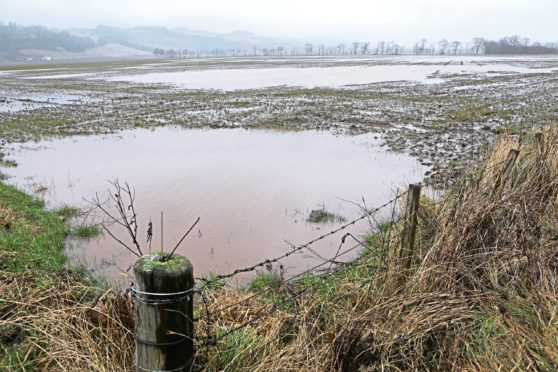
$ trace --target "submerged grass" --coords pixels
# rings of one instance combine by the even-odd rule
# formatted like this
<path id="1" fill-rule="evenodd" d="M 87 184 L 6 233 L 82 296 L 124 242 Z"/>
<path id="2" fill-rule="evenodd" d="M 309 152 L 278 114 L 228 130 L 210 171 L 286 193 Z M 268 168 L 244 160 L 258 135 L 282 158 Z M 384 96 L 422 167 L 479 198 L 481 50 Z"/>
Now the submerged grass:
<path id="1" fill-rule="evenodd" d="M 98 235 L 101 233 L 101 229 L 96 225 L 78 225 L 72 230 L 72 234 L 78 237 L 85 238 L 93 237 Z"/>
<path id="2" fill-rule="evenodd" d="M 17 167 L 18 164 L 17 163 L 15 160 L 8 159 L 4 159 L 0 158 L 0 167 Z"/>
<path id="3" fill-rule="evenodd" d="M 306 222 L 319 224 L 337 222 L 345 222 L 346 218 L 338 214 L 327 211 L 325 206 L 321 209 L 312 210 Z"/>

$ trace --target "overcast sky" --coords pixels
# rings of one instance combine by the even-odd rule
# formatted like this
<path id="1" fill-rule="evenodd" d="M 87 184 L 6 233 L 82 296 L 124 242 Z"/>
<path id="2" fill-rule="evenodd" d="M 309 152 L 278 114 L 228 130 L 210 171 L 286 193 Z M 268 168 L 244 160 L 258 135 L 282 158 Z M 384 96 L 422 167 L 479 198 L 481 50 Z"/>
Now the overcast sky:
<path id="1" fill-rule="evenodd" d="M 433 42 L 443 38 L 466 41 L 477 35 L 496 40 L 503 36 L 516 34 L 542 42 L 558 41 L 558 0 L 221 0 L 0 0 L 0 20 L 25 25 L 38 24 L 56 28 L 93 27 L 100 24 L 115 26 L 160 25 L 218 32 L 229 32 L 235 30 L 244 30 L 267 36 L 282 36 L 313 39 L 318 37 L 347 41 L 355 40 L 376 42 L 380 40 L 393 41 L 408 45 L 424 37 Z"/>

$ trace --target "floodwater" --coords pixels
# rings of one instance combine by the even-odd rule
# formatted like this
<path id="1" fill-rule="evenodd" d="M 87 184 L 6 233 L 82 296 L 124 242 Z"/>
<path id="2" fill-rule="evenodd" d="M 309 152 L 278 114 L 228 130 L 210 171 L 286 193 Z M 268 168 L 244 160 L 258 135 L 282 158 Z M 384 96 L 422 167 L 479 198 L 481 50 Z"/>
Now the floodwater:
<path id="1" fill-rule="evenodd" d="M 289 67 L 227 68 L 217 68 L 193 70 L 181 70 L 177 68 L 172 71 L 155 72 L 148 69 L 138 74 L 120 74 L 101 78 L 110 81 L 122 81 L 145 84 L 164 84 L 184 89 L 201 90 L 210 89 L 228 91 L 248 89 L 257 89 L 281 86 L 293 86 L 309 88 L 322 87 L 335 88 L 385 82 L 406 81 L 418 83 L 440 83 L 448 76 L 458 74 L 483 74 L 492 76 L 510 73 L 528 74 L 533 73 L 550 73 L 558 71 L 558 59 L 538 58 L 527 57 L 523 59 L 512 57 L 505 59 L 499 59 L 488 57 L 427 57 L 406 56 L 389 59 L 380 57 L 369 59 L 346 58 L 305 60 L 301 57 L 300 62 L 311 63 L 309 67 L 298 66 Z M 332 63 L 344 65 L 328 66 Z M 264 60 L 269 64 L 274 60 Z"/>
<path id="2" fill-rule="evenodd" d="M 143 63 L 131 62 L 130 66 L 116 66 L 100 64 L 93 69 L 77 68 L 57 69 L 53 71 L 39 69 L 4 71 L 0 74 L 23 79 L 50 79 L 104 80 L 111 82 L 125 82 L 141 84 L 163 84 L 181 89 L 202 90 L 219 90 L 228 91 L 286 86 L 311 88 L 318 87 L 336 88 L 396 81 L 426 84 L 441 83 L 455 75 L 492 76 L 511 74 L 558 73 L 558 57 L 553 55 L 547 56 L 430 56 L 399 55 L 397 56 L 297 56 L 192 58 L 168 60 L 156 60 Z"/>
<path id="3" fill-rule="evenodd" d="M 77 95 L 56 93 L 29 93 L 25 94 L 0 96 L 0 112 L 15 113 L 20 111 L 31 110 L 44 107 L 53 107 L 57 105 L 82 104 L 85 102 L 93 102 L 93 99 L 81 95 Z"/>
<path id="4" fill-rule="evenodd" d="M 393 198 L 396 188 L 421 179 L 424 169 L 408 155 L 386 152 L 372 135 L 348 136 L 316 131 L 290 132 L 235 129 L 211 130 L 162 127 L 163 128 L 130 130 L 113 135 L 83 136 L 12 145 L 6 149 L 8 158 L 16 160 L 20 166 L 2 170 L 12 177 L 7 181 L 31 192 L 39 192 L 50 207 L 68 204 L 87 208 L 89 200 L 97 193 L 102 200 L 107 198 L 108 181 L 117 178 L 130 184 L 135 190 L 139 227 L 139 240 L 145 252 L 149 249 L 145 242 L 147 223 L 153 221 L 152 250 L 160 249 L 160 212 L 164 211 L 164 249 L 168 252 L 198 216 L 201 220 L 177 251 L 192 259 L 197 275 L 210 271 L 224 273 L 281 255 L 291 249 L 287 241 L 298 246 L 338 226 L 338 222 L 324 225 L 306 223 L 310 210 L 323 208 L 351 220 L 361 214 L 359 206 L 364 198 L 368 207 L 377 206 Z M 82 260 L 112 279 L 117 279 L 136 259 L 108 235 L 104 235 L 90 239 L 72 239 L 68 253 L 73 260 Z M 282 262 L 289 273 L 297 272 L 323 261 L 307 251 Z M 322 257 L 331 257 L 338 248 L 343 232 L 313 246 Z M 349 231 L 356 235 L 366 233 L 369 222 L 363 221 L 351 227 Z M 109 229 L 122 241 L 131 242 L 123 230 L 112 224 Z M 100 213 L 90 213 L 88 222 L 98 223 L 102 221 Z M 389 209 L 384 209 L 377 217 L 390 215 Z M 355 244 L 347 239 L 344 249 Z"/>

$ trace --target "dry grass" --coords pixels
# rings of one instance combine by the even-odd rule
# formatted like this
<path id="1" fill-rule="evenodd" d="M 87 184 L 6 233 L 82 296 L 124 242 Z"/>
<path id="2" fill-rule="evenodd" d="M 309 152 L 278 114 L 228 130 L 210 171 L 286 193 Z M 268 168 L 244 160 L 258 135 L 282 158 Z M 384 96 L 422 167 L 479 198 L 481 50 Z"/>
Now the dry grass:
<path id="1" fill-rule="evenodd" d="M 466 173 L 458 184 L 438 201 L 422 201 L 419 211 L 419 227 L 416 252 L 409 279 L 402 285 L 398 259 L 400 222 L 383 229 L 375 241 L 375 253 L 363 255 L 355 264 L 338 270 L 331 276 L 307 275 L 298 282 L 287 284 L 273 278 L 252 292 L 235 290 L 224 285 L 205 291 L 196 306 L 200 321 L 196 323 L 196 337 L 220 334 L 261 316 L 275 305 L 277 310 L 209 347 L 199 348 L 194 365 L 195 370 L 295 371 L 458 370 L 478 371 L 495 370 L 558 370 L 558 306 L 556 285 L 558 265 L 558 176 L 558 128 L 544 128 L 545 145 L 542 151 L 533 136 L 520 145 L 515 137 L 506 137 L 496 144 L 483 166 Z M 26 369 L 27 363 L 40 370 L 94 370 L 107 371 L 128 370 L 132 367 L 133 341 L 133 316 L 130 300 L 123 295 L 113 296 L 94 308 L 84 301 L 90 289 L 62 274 L 56 287 L 47 290 L 26 286 L 25 274 L 1 274 L 0 279 L 2 298 L 0 329 L 4 330 L 2 344 L 18 342 L 26 352 L 14 355 L 13 365 Z M 494 186 L 510 148 L 520 148 L 521 152 L 513 171 L 500 191 L 494 192 Z"/>
<path id="2" fill-rule="evenodd" d="M 15 214 L 12 209 L 0 206 L 0 229 L 6 230 L 10 230 L 12 227 L 13 222 L 16 220 L 15 215 Z"/>
<path id="3" fill-rule="evenodd" d="M 130 306 L 131 302 L 122 297 L 110 296 L 95 306 L 91 303 L 92 288 L 80 284 L 80 280 L 64 271 L 59 273 L 55 279 L 57 284 L 48 288 L 36 284 L 29 274 L 0 273 L 1 306 L 0 311 L 0 336 L 4 353 L 3 360 L 0 370 L 81 371 L 89 370 L 102 371 L 119 371 L 133 367 L 131 356 L 133 351 L 133 310 Z M 7 347 L 11 347 L 11 353 Z"/>

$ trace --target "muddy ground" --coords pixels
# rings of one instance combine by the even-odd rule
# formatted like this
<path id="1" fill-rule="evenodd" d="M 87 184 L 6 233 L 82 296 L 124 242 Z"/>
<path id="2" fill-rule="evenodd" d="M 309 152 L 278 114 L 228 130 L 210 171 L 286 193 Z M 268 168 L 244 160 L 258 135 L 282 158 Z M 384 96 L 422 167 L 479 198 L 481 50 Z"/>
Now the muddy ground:
<path id="1" fill-rule="evenodd" d="M 64 136 L 80 134 L 111 133 L 128 128 L 176 125 L 192 128 L 233 128 L 289 130 L 330 130 L 342 134 L 375 133 L 387 150 L 409 153 L 431 169 L 424 175 L 432 184 L 441 186 L 450 183 L 468 161 L 477 157 L 496 135 L 505 130 L 519 133 L 524 126 L 558 120 L 558 73 L 515 73 L 457 74 L 433 77 L 432 81 L 424 82 L 399 81 L 338 88 L 315 88 L 277 87 L 253 90 L 221 91 L 193 91 L 160 84 L 153 85 L 105 81 L 101 77 L 132 72 L 145 67 L 157 71 L 171 71 L 185 68 L 183 64 L 169 61 L 157 66 L 145 66 L 155 61 L 126 61 L 38 66 L 0 66 L 0 131 L 2 144 L 31 140 L 51 136 Z M 188 63 L 189 68 L 254 68 L 276 66 L 281 62 L 264 60 L 247 62 L 240 59 L 207 59 Z M 331 60 L 318 62 L 309 58 L 302 61 L 288 60 L 290 66 L 333 66 L 356 63 Z M 58 78 L 43 79 L 39 77 L 50 74 L 60 74 Z M 558 66 L 557 59 L 543 66 Z M 68 71 L 80 74 L 67 75 Z"/>

